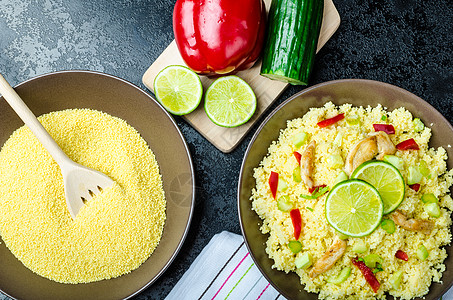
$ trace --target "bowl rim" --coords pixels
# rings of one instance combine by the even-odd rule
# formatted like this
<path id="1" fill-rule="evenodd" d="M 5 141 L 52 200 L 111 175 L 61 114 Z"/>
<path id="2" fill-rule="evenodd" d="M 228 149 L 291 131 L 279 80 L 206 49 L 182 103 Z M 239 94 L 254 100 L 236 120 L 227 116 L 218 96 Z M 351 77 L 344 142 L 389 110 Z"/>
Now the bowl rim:
<path id="1" fill-rule="evenodd" d="M 192 157 L 186 140 L 171 114 L 156 100 L 148 93 L 146 91 L 135 84 L 127 80 L 114 75 L 98 71 L 79 69 L 75 69 L 73 70 L 62 70 L 53 72 L 49 72 L 38 75 L 28 79 L 13 86 L 14 89 L 25 85 L 32 81 L 51 76 L 57 76 L 61 74 L 75 73 L 96 75 L 96 76 L 113 79 L 119 81 L 136 90 L 142 94 L 151 101 L 155 102 L 168 118 L 172 125 L 176 130 L 183 144 L 189 162 L 191 179 L 192 179 L 192 194 L 189 214 L 187 223 L 182 236 L 175 250 L 167 262 L 161 270 L 143 286 L 129 295 L 122 299 L 129 299 L 141 293 L 155 282 L 169 267 L 173 262 L 180 251 L 187 237 L 193 217 L 195 205 L 196 180 Z M 16 300 L 18 299 L 0 289 L 0 292 L 9 297 Z"/>
<path id="2" fill-rule="evenodd" d="M 245 163 L 256 140 L 265 126 L 278 111 L 288 103 L 301 96 L 315 89 L 328 85 L 351 82 L 358 83 L 377 84 L 385 87 L 390 88 L 415 98 L 417 100 L 431 108 L 440 118 L 447 123 L 449 128 L 453 133 L 453 126 L 439 111 L 428 102 L 416 95 L 402 88 L 395 85 L 380 81 L 367 79 L 359 79 L 350 78 L 346 79 L 338 79 L 320 83 L 302 90 L 289 97 L 285 100 L 269 113 L 267 117 L 262 122 L 253 135 L 247 147 L 242 161 L 238 179 L 237 192 L 237 205 L 239 221 L 242 235 L 246 246 L 255 264 L 261 273 L 272 286 L 281 294 L 287 298 L 289 297 L 287 293 L 279 288 L 271 279 L 253 253 L 248 241 L 242 216 L 241 211 L 241 192 L 244 173 Z M 453 281 L 447 284 L 441 283 L 444 287 L 442 293 L 445 294 L 453 285 Z M 270 259 L 267 255 L 267 259 Z"/>

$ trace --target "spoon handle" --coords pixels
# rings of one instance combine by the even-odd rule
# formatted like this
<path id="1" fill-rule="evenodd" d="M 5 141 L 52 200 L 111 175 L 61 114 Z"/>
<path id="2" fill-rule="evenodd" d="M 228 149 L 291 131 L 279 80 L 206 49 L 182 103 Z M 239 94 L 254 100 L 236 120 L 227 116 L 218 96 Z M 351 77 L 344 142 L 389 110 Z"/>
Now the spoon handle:
<path id="1" fill-rule="evenodd" d="M 32 132 L 38 139 L 54 159 L 61 168 L 64 166 L 69 159 L 50 135 L 38 120 L 33 113 L 27 106 L 16 92 L 0 73 L 0 93 L 3 97 L 22 120 L 29 128 Z"/>

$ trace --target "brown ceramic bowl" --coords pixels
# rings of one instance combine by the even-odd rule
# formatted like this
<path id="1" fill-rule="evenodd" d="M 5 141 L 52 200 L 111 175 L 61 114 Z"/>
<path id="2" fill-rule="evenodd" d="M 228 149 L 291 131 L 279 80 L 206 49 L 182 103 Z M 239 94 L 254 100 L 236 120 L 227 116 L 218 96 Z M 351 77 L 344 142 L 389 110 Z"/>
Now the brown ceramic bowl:
<path id="1" fill-rule="evenodd" d="M 74 285 L 58 283 L 34 274 L 12 255 L 3 242 L 0 245 L 0 290 L 11 297 L 19 299 L 120 299 L 132 297 L 153 283 L 168 267 L 180 249 L 187 233 L 193 210 L 194 200 L 194 176 L 192 163 L 188 148 L 182 135 L 172 118 L 152 97 L 137 87 L 126 81 L 109 75 L 87 71 L 66 71 L 39 76 L 18 85 L 15 89 L 32 111 L 38 116 L 49 112 L 71 108 L 89 108 L 102 111 L 125 120 L 138 131 L 147 142 L 157 158 L 162 176 L 167 203 L 166 213 L 167 217 L 160 243 L 148 260 L 137 269 L 126 275 L 113 279 L 91 283 Z M 0 96 L 0 145 L 4 144 L 14 130 L 24 124 Z"/>
<path id="2" fill-rule="evenodd" d="M 453 167 L 453 149 L 448 145 L 453 145 L 453 128 L 450 124 L 438 111 L 425 101 L 403 89 L 385 83 L 367 80 L 350 79 L 327 82 L 306 89 L 287 100 L 274 110 L 262 124 L 253 137 L 246 151 L 241 168 L 238 189 L 238 207 L 241 226 L 246 243 L 253 259 L 262 273 L 277 290 L 289 299 L 317 299 L 317 294 L 306 292 L 301 285 L 298 276 L 294 273 L 287 273 L 271 268 L 273 262 L 265 252 L 265 243 L 268 237 L 259 231 L 261 220 L 251 208 L 251 191 L 255 184 L 253 176 L 253 169 L 257 167 L 262 159 L 267 153 L 270 143 L 278 138 L 280 129 L 286 128 L 286 121 L 303 116 L 309 108 L 323 106 L 329 98 L 334 103 L 338 105 L 350 103 L 356 106 L 375 106 L 379 103 L 391 110 L 402 106 L 406 108 L 416 117 L 420 118 L 432 128 L 431 148 L 442 146 L 447 150 L 448 156 L 447 165 L 449 169 Z M 442 278 L 443 284 L 432 283 L 427 299 L 437 299 L 453 285 L 453 252 L 452 246 L 446 247 L 448 257 L 445 262 L 446 268 Z"/>

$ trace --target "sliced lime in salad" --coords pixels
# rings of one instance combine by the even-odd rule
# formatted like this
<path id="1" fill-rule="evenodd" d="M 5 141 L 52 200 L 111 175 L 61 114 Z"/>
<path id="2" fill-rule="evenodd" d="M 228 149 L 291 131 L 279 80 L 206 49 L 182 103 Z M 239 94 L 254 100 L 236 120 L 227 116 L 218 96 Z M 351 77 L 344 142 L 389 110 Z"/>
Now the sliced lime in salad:
<path id="1" fill-rule="evenodd" d="M 362 180 L 350 179 L 339 183 L 331 190 L 327 197 L 325 208 L 326 218 L 329 224 L 335 229 L 341 233 L 353 237 L 360 237 L 368 235 L 374 231 L 380 224 L 383 214 L 383 203 L 379 192 L 370 184 Z"/>
<path id="2" fill-rule="evenodd" d="M 236 127 L 243 124 L 249 120 L 255 112 L 257 104 L 256 96 L 250 86 L 243 80 L 236 76 L 232 75 L 230 76 L 220 77 L 213 82 L 206 92 L 204 107 L 208 117 L 217 125 L 225 127 Z"/>
<path id="3" fill-rule="evenodd" d="M 391 164 L 383 161 L 369 161 L 362 164 L 352 173 L 351 178 L 361 179 L 373 185 L 378 191 L 382 198 L 384 205 L 384 214 L 387 214 L 395 210 L 403 200 L 405 195 L 405 183 L 401 174 L 397 168 Z"/>
<path id="4" fill-rule="evenodd" d="M 171 65 L 159 72 L 154 81 L 154 92 L 157 99 L 164 107 L 166 110 L 175 115 L 184 115 L 190 113 L 200 104 L 203 93 L 203 88 L 199 76 L 194 72 L 186 67 L 177 65 Z"/>

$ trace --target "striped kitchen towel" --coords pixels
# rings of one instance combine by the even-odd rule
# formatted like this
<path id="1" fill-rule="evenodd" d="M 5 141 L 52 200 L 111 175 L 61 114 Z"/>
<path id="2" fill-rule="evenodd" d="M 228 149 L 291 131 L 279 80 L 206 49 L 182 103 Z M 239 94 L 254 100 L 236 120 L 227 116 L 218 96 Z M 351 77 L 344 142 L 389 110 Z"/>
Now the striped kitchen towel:
<path id="1" fill-rule="evenodd" d="M 187 271 L 174 287 L 165 300 L 184 299 L 214 299 L 273 300 L 284 300 L 286 299 L 273 288 L 261 274 L 251 258 L 242 236 L 225 231 L 215 235 L 195 260 Z"/>
<path id="2" fill-rule="evenodd" d="M 265 280 L 251 258 L 242 236 L 225 231 L 215 235 L 195 260 L 187 271 L 174 287 L 165 300 L 185 299 L 227 299 L 234 300 L 238 299 L 247 300 L 287 300 Z M 440 299 L 449 300 L 453 300 L 453 287 Z"/>

